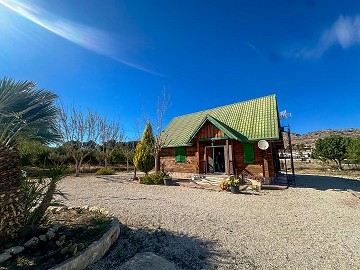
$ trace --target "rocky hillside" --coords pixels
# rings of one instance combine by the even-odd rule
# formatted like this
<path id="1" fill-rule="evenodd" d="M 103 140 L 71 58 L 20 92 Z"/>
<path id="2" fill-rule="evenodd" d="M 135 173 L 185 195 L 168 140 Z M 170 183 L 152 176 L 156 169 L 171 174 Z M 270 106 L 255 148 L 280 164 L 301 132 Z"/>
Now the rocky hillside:
<path id="1" fill-rule="evenodd" d="M 293 146 L 294 145 L 299 145 L 304 144 L 305 146 L 313 148 L 315 145 L 316 140 L 321 138 L 322 139 L 331 135 L 339 135 L 345 137 L 360 137 L 360 129 L 358 128 L 349 128 L 347 129 L 335 130 L 331 129 L 321 130 L 307 133 L 302 135 L 294 133 L 291 133 L 291 138 Z M 287 134 L 283 134 L 285 145 L 286 146 L 288 145 L 287 138 Z"/>

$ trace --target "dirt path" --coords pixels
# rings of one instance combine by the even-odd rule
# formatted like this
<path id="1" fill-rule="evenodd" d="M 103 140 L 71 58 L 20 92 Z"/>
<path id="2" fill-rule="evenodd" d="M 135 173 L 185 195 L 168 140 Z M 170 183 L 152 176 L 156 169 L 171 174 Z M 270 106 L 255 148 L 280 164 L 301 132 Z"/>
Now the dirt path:
<path id="1" fill-rule="evenodd" d="M 343 189 L 350 189 L 356 192 L 360 191 L 360 182 L 329 177 L 299 176 L 297 182 L 299 187 L 281 191 L 262 191 L 260 195 L 233 194 L 171 186 L 147 186 L 128 182 L 125 177 L 111 180 L 92 177 L 66 178 L 61 183 L 62 190 L 69 194 L 69 200 L 65 203 L 71 206 L 88 205 L 107 208 L 131 229 L 123 228 L 121 236 L 108 255 L 89 269 L 115 269 L 123 261 L 131 257 L 137 252 L 153 252 L 175 262 L 179 268 L 188 269 L 353 269 L 360 269 L 360 199 Z"/>

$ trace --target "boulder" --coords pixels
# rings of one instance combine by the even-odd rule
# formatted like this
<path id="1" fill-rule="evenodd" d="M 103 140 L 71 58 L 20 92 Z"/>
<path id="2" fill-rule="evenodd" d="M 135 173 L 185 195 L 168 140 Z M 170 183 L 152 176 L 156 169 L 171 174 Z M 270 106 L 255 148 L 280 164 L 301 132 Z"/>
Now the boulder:
<path id="1" fill-rule="evenodd" d="M 139 253 L 137 254 L 132 258 L 123 264 L 119 266 L 116 270 L 176 270 L 176 267 L 174 263 L 162 257 L 150 252 L 147 252 L 143 253 Z"/>
<path id="2" fill-rule="evenodd" d="M 39 242 L 39 238 L 37 237 L 33 237 L 24 244 L 24 247 L 29 247 L 37 245 Z"/>
<path id="3" fill-rule="evenodd" d="M 10 254 L 5 252 L 5 253 L 0 254 L 0 263 L 2 263 L 11 258 L 13 256 Z"/>
<path id="4" fill-rule="evenodd" d="M 8 254 L 16 255 L 22 252 L 25 248 L 22 246 L 16 246 L 5 250 L 5 253 L 10 253 Z"/>

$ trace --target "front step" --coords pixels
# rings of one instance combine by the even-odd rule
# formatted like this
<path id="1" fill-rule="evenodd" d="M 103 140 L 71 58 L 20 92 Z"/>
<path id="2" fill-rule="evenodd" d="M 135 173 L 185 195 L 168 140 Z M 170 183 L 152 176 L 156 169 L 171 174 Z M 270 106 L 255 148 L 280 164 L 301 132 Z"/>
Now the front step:
<path id="1" fill-rule="evenodd" d="M 192 180 L 194 182 L 197 184 L 204 184 L 208 185 L 219 186 L 219 185 L 221 182 L 229 180 L 229 176 L 227 175 L 207 175 L 203 174 L 205 175 L 193 175 Z"/>

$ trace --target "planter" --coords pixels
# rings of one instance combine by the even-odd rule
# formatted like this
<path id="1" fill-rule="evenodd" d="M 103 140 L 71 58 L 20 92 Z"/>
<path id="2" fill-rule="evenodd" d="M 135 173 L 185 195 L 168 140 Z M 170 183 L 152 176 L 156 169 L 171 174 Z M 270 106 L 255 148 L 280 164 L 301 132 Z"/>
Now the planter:
<path id="1" fill-rule="evenodd" d="M 230 189 L 231 193 L 235 194 L 239 194 L 240 190 L 239 192 L 239 186 L 230 186 Z"/>
<path id="2" fill-rule="evenodd" d="M 166 178 L 162 179 L 164 180 L 164 185 L 169 186 L 173 185 L 172 184 L 172 179 Z"/>

